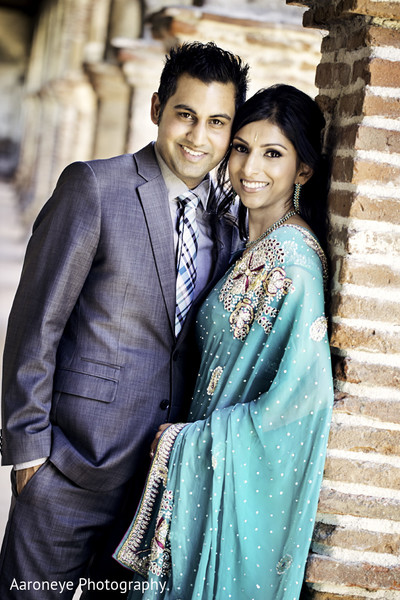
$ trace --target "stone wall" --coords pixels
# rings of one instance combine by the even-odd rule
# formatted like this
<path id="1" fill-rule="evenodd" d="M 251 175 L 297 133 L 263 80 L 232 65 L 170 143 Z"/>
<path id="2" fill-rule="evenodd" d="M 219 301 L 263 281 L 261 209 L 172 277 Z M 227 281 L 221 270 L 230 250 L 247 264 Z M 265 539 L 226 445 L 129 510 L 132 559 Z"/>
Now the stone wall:
<path id="1" fill-rule="evenodd" d="M 317 71 L 318 100 L 325 113 L 328 123 L 326 142 L 333 156 L 332 180 L 330 196 L 331 252 L 333 267 L 332 301 L 333 329 L 331 342 L 335 365 L 336 400 L 318 516 L 307 573 L 311 598 L 318 600 L 400 599 L 400 260 L 400 3 L 363 0 L 349 0 L 344 2 L 300 2 L 310 8 L 303 19 L 306 26 L 329 29 L 329 34 L 322 42 L 322 59 Z"/>

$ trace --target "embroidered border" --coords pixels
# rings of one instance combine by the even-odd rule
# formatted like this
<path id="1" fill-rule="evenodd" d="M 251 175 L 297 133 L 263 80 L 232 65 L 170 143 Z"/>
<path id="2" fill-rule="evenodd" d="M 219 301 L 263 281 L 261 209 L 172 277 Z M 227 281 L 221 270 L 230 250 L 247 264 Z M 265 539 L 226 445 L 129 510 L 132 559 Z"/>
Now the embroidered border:
<path id="1" fill-rule="evenodd" d="M 158 497 L 159 488 L 161 484 L 165 487 L 168 473 L 168 464 L 171 451 L 176 438 L 180 432 L 186 425 L 185 422 L 172 425 L 165 430 L 160 438 L 150 469 L 146 484 L 139 507 L 133 522 L 129 531 L 115 553 L 114 558 L 123 565 L 131 570 L 136 571 L 144 577 L 147 577 L 149 566 L 150 558 L 148 555 L 149 549 L 139 550 L 152 518 L 153 509 Z"/>
<path id="2" fill-rule="evenodd" d="M 323 250 L 318 241 L 312 233 L 305 228 L 297 225 L 289 224 L 286 226 L 292 227 L 300 231 L 304 238 L 307 245 L 315 251 L 319 258 L 322 266 L 324 287 L 326 290 L 328 282 L 328 266 L 327 259 Z"/>

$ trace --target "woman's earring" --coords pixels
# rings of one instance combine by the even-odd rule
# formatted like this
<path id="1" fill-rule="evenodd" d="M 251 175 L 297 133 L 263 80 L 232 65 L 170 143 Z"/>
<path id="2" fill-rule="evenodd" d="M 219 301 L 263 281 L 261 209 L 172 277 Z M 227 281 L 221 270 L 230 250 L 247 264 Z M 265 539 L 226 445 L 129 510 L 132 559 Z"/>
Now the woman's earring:
<path id="1" fill-rule="evenodd" d="M 296 213 L 300 213 L 300 207 L 299 200 L 301 191 L 301 187 L 302 187 L 300 183 L 296 183 L 295 186 L 294 194 L 293 199 L 294 208 L 296 212 Z"/>

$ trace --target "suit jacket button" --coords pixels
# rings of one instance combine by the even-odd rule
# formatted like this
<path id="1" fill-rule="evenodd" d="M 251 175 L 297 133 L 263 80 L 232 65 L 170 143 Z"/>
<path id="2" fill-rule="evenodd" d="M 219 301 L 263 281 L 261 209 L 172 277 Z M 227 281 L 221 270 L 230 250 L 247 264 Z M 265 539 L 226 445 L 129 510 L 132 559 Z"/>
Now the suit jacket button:
<path id="1" fill-rule="evenodd" d="M 165 399 L 163 399 L 160 403 L 160 408 L 164 410 L 168 408 L 169 406 L 169 400 Z"/>

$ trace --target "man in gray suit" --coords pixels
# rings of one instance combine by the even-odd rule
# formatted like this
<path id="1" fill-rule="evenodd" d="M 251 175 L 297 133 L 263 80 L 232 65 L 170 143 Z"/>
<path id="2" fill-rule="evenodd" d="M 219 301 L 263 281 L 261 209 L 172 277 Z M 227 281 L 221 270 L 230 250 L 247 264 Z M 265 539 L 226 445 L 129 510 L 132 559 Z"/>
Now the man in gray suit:
<path id="1" fill-rule="evenodd" d="M 231 125 L 237 106 L 245 100 L 248 67 L 237 57 L 211 44 L 185 44 L 171 51 L 162 72 L 159 90 L 152 97 L 151 118 L 158 126 L 157 141 L 132 155 L 72 164 L 63 171 L 52 196 L 37 217 L 10 317 L 5 349 L 3 385 L 3 464 L 16 466 L 12 473 L 13 499 L 1 556 L 0 598 L 8 599 L 71 598 L 80 582 L 84 598 L 123 598 L 121 575 L 109 557 L 132 518 L 148 466 L 150 444 L 160 424 L 185 418 L 197 364 L 190 334 L 190 318 L 206 290 L 226 271 L 236 234 L 227 220 L 213 217 L 216 199 L 208 173 L 221 161 L 228 147 Z M 190 190 L 200 199 L 196 214 L 198 230 L 197 273 L 193 303 L 178 335 L 175 330 L 177 218 L 177 198 Z M 123 570 L 122 579 L 130 580 L 130 574 Z"/>

